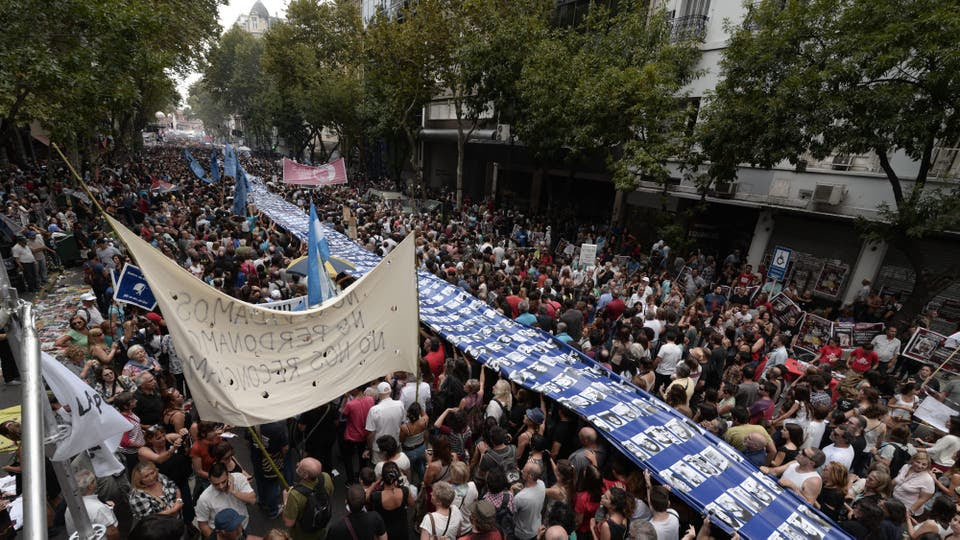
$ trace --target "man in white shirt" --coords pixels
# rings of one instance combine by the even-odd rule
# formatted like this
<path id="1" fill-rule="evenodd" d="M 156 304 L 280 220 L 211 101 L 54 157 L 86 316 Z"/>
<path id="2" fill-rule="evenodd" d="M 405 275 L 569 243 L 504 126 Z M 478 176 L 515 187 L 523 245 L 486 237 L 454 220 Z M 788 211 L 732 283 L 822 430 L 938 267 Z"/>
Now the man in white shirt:
<path id="1" fill-rule="evenodd" d="M 413 402 L 418 401 L 423 409 L 426 410 L 426 403 L 431 399 L 431 393 L 430 384 L 422 381 L 419 384 L 419 397 L 417 397 L 417 389 L 418 385 L 415 376 L 411 373 L 405 373 L 406 381 L 401 388 L 400 397 L 405 412 Z"/>
<path id="2" fill-rule="evenodd" d="M 895 325 L 889 325 L 884 334 L 875 336 L 871 342 L 874 347 L 873 351 L 877 354 L 879 361 L 879 369 L 883 372 L 888 372 L 892 369 L 896 362 L 895 361 L 900 351 L 901 344 L 900 340 L 896 337 L 898 329 Z"/>
<path id="3" fill-rule="evenodd" d="M 655 381 L 653 393 L 658 393 L 662 386 L 669 383 L 675 372 L 677 366 L 682 359 L 683 353 L 683 348 L 676 344 L 677 337 L 672 331 L 668 331 L 665 336 L 666 343 L 661 346 L 654 364 L 655 366 Z"/>
<path id="4" fill-rule="evenodd" d="M 100 501 L 96 493 L 97 481 L 96 477 L 90 470 L 80 469 L 74 476 L 79 491 L 83 492 L 83 502 L 92 526 L 101 525 L 106 528 L 106 540 L 116 540 L 121 537 L 117 527 L 118 521 L 110 504 L 105 504 Z M 65 515 L 65 525 L 67 533 L 71 534 L 78 531 L 70 509 L 68 508 Z"/>
<path id="5" fill-rule="evenodd" d="M 832 462 L 836 462 L 841 464 L 849 470 L 852 464 L 855 454 L 854 448 L 851 445 L 856 437 L 847 425 L 845 424 L 833 427 L 830 436 L 832 443 L 822 450 L 826 458 L 819 470 L 822 472 L 827 465 Z"/>
<path id="6" fill-rule="evenodd" d="M 82 304 L 81 308 L 77 310 L 76 314 L 84 320 L 88 329 L 98 327 L 104 322 L 104 318 L 96 304 L 96 297 L 91 291 L 81 296 L 81 300 Z"/>
<path id="7" fill-rule="evenodd" d="M 769 354 L 767 363 L 764 369 L 763 377 L 764 377 L 769 373 L 770 369 L 776 366 L 784 365 L 788 359 L 788 353 L 784 343 L 785 339 L 783 335 L 778 334 L 773 337 L 772 343 L 773 349 Z"/>
<path id="8" fill-rule="evenodd" d="M 545 484 L 540 478 L 542 473 L 540 467 L 535 462 L 531 461 L 523 467 L 522 476 L 524 483 L 524 488 L 516 494 L 513 500 L 515 510 L 514 521 L 515 538 L 519 540 L 526 540 L 536 538 L 541 525 L 541 516 L 545 499 Z"/>
<path id="9" fill-rule="evenodd" d="M 33 252 L 27 244 L 27 238 L 21 235 L 17 237 L 17 241 L 11 249 L 11 254 L 24 277 L 26 292 L 34 292 L 38 290 L 39 286 L 39 282 L 36 259 Z"/>
<path id="10" fill-rule="evenodd" d="M 210 467 L 209 474 L 211 485 L 207 487 L 199 497 L 195 506 L 197 525 L 206 539 L 214 533 L 213 527 L 215 518 L 220 511 L 229 508 L 234 510 L 243 517 L 243 527 L 246 528 L 249 522 L 249 513 L 246 505 L 256 504 L 256 494 L 242 472 L 229 473 L 224 464 L 217 462 Z"/>
<path id="11" fill-rule="evenodd" d="M 392 389 L 388 382 L 380 382 L 377 387 L 379 402 L 371 408 L 367 416 L 365 427 L 367 434 L 367 446 L 370 451 L 374 465 L 380 461 L 379 450 L 376 440 L 381 436 L 390 435 L 399 440 L 399 430 L 405 414 L 405 410 L 402 403 L 391 398 Z"/>

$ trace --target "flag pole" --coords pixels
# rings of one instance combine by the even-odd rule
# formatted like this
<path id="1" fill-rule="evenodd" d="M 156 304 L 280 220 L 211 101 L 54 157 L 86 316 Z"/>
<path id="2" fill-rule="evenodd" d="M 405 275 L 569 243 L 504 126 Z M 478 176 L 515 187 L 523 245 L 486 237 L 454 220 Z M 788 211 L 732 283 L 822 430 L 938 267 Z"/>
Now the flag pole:
<path id="1" fill-rule="evenodd" d="M 413 231 L 414 249 L 414 274 L 416 289 L 416 303 L 415 301 L 417 317 L 417 340 L 416 377 L 416 382 L 415 401 L 419 403 L 420 385 L 422 381 L 422 371 L 419 350 L 420 325 L 419 288 L 419 281 L 417 273 L 416 231 L 416 230 Z"/>
<path id="2" fill-rule="evenodd" d="M 284 476 L 266 449 L 258 433 L 250 426 L 246 427 L 264 456 L 266 457 L 271 468 L 277 476 L 283 486 L 284 489 L 289 489 L 290 487 Z"/>
<path id="3" fill-rule="evenodd" d="M 925 387 L 941 369 L 953 359 L 957 354 L 960 349 L 960 345 L 931 373 L 931 375 L 926 378 L 921 385 L 921 389 Z"/>

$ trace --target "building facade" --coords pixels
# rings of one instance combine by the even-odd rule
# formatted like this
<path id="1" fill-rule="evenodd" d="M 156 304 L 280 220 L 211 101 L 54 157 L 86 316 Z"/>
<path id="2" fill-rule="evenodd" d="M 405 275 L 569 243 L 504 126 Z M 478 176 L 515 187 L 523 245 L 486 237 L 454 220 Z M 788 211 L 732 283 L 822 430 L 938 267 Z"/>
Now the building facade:
<path id="1" fill-rule="evenodd" d="M 267 30 L 279 19 L 270 15 L 267 9 L 262 2 L 258 0 L 252 7 L 249 13 L 245 15 L 240 15 L 235 23 L 238 26 L 256 37 L 262 37 Z"/>
<path id="2" fill-rule="evenodd" d="M 797 280 L 801 290 L 816 287 L 819 273 L 810 271 L 817 266 L 837 271 L 839 284 L 832 299 L 840 303 L 850 303 L 863 279 L 870 279 L 877 289 L 904 297 L 913 287 L 913 270 L 903 254 L 881 242 L 864 242 L 855 224 L 858 218 L 875 219 L 882 204 L 894 206 L 892 187 L 874 155 L 834 155 L 818 161 L 808 156 L 798 167 L 786 162 L 769 169 L 741 167 L 735 182 L 718 185 L 706 196 L 707 208 L 688 224 L 689 241 L 719 258 L 738 248 L 755 268 L 765 264 L 775 246 L 789 247 L 797 256 L 789 277 Z M 488 198 L 529 211 L 556 211 L 558 206 L 573 206 L 579 219 L 607 218 L 624 223 L 640 237 L 657 233 L 648 227 L 652 214 L 665 210 L 679 213 L 701 201 L 702 193 L 674 166 L 672 180 L 666 191 L 661 184 L 642 182 L 633 193 L 617 193 L 601 160 L 588 160 L 572 166 L 535 164 L 523 147 L 509 136 L 509 126 L 497 125 L 493 115 L 475 132 L 464 157 L 464 196 L 476 200 Z M 705 98 L 720 80 L 720 62 L 729 37 L 724 24 L 741 25 L 749 15 L 750 7 L 733 0 L 660 0 L 651 4 L 651 9 L 664 8 L 671 17 L 676 37 L 703 36 L 699 69 L 704 73 L 687 88 L 694 99 Z M 423 139 L 424 175 L 429 185 L 454 189 L 456 178 L 456 121 L 450 100 L 441 96 L 425 107 Z M 948 144 L 936 150 L 929 188 L 950 188 L 956 184 L 960 169 L 959 144 Z M 950 233 L 923 242 L 923 250 L 936 270 L 960 266 L 960 237 Z M 958 280 L 931 304 L 940 311 L 939 332 L 954 328 L 960 320 L 960 284 Z M 558 14 L 570 22 L 582 17 L 590 2 L 575 0 L 558 0 Z M 901 179 L 914 177 L 920 165 L 902 153 L 890 155 L 890 162 Z"/>

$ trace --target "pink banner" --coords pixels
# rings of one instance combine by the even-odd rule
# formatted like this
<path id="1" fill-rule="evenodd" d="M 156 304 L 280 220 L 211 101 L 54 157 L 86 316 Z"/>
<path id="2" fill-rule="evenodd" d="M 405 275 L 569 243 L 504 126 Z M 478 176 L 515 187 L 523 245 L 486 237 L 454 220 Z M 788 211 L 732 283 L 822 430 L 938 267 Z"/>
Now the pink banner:
<path id="1" fill-rule="evenodd" d="M 283 182 L 289 184 L 321 186 L 322 185 L 335 185 L 347 183 L 347 178 L 344 159 L 342 158 L 330 163 L 319 166 L 311 166 L 300 164 L 284 157 L 283 162 Z"/>

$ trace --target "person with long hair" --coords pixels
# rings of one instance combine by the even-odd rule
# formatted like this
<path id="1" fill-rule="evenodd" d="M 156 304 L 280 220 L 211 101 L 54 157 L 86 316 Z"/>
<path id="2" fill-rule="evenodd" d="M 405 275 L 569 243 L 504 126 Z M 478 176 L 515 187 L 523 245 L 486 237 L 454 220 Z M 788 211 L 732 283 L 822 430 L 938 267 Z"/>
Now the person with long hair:
<path id="1" fill-rule="evenodd" d="M 134 468 L 131 481 L 132 487 L 129 497 L 129 503 L 134 519 L 138 521 L 147 516 L 155 514 L 178 516 L 183 506 L 183 501 L 180 490 L 176 486 L 174 482 L 159 472 L 155 464 L 148 462 L 141 462 Z"/>
<path id="2" fill-rule="evenodd" d="M 186 413 L 183 407 L 184 397 L 177 388 L 170 387 L 161 392 L 161 397 L 163 405 L 162 414 L 161 418 L 168 433 L 177 433 L 185 429 L 189 431 L 192 425 L 193 421 L 192 417 Z"/>
<path id="3" fill-rule="evenodd" d="M 488 404 L 486 410 L 486 416 L 495 418 L 500 425 L 506 425 L 506 421 L 503 420 L 503 417 L 509 418 L 513 403 L 511 383 L 505 379 L 500 379 L 494 385 L 492 391 L 493 397 Z"/>
<path id="4" fill-rule="evenodd" d="M 120 394 L 126 392 L 133 393 L 136 389 L 135 383 L 128 377 L 122 375 L 118 376 L 115 368 L 111 366 L 100 366 L 95 373 L 95 383 L 94 388 L 107 403 L 113 404 L 116 397 Z"/>
<path id="5" fill-rule="evenodd" d="M 590 520 L 600 506 L 603 486 L 602 475 L 597 467 L 591 464 L 581 470 L 577 482 L 574 504 L 574 511 L 576 515 L 577 533 L 590 533 Z"/>
<path id="6" fill-rule="evenodd" d="M 772 421 L 772 425 L 779 425 L 789 423 L 797 424 L 804 428 L 813 417 L 812 405 L 810 403 L 810 388 L 808 383 L 802 382 L 796 384 L 787 391 L 781 414 Z"/>
<path id="7" fill-rule="evenodd" d="M 590 531 L 594 540 L 627 540 L 630 526 L 630 517 L 633 513 L 634 499 L 624 489 L 617 487 L 612 487 L 601 496 L 600 504 L 605 510 L 606 517 L 599 522 L 594 518 L 590 518 Z"/>
<path id="8" fill-rule="evenodd" d="M 893 481 L 889 473 L 889 468 L 884 464 L 876 461 L 872 466 L 866 477 L 857 481 L 852 484 L 848 493 L 847 498 L 854 502 L 864 498 L 871 498 L 878 502 L 888 499 L 892 496 L 893 488 Z M 848 506 L 848 512 L 853 509 Z"/>
<path id="9" fill-rule="evenodd" d="M 451 467 L 450 483 L 453 488 L 455 493 L 455 497 L 452 505 L 457 507 L 461 511 L 462 517 L 461 534 L 472 530 L 470 509 L 472 505 L 479 497 L 479 492 L 475 483 L 470 480 L 470 469 L 466 463 L 457 461 L 453 463 Z"/>
<path id="10" fill-rule="evenodd" d="M 927 533 L 933 533 L 942 538 L 946 537 L 950 532 L 950 524 L 957 513 L 955 504 L 952 500 L 942 496 L 937 496 L 933 501 L 932 507 L 926 520 L 920 523 L 911 515 L 907 515 L 907 531 L 911 539 L 915 540 Z"/>
<path id="11" fill-rule="evenodd" d="M 838 520 L 844 508 L 844 503 L 849 487 L 849 473 L 846 467 L 837 462 L 831 462 L 826 465 L 821 473 L 822 483 L 822 488 L 816 500 L 818 506 L 824 514 L 834 521 Z"/>
<path id="12" fill-rule="evenodd" d="M 455 460 L 455 456 L 452 452 L 447 437 L 437 437 L 432 440 L 431 449 L 427 453 L 427 464 L 423 479 L 423 488 L 427 491 L 426 498 L 429 509 L 432 502 L 431 491 L 434 483 L 449 480 L 450 476 L 450 467 Z"/>
<path id="13" fill-rule="evenodd" d="M 563 459 L 555 463 L 556 482 L 546 490 L 546 499 L 553 500 L 559 501 L 573 508 L 576 494 L 576 471 L 567 459 Z"/>
<path id="14" fill-rule="evenodd" d="M 221 440 L 222 428 L 220 425 L 212 422 L 200 422 L 197 428 L 197 436 L 190 450 L 189 454 L 191 458 L 193 470 L 204 489 L 208 485 L 209 469 L 216 460 L 210 454 L 210 447 Z M 195 492 L 203 490 L 201 489 L 195 489 Z"/>
<path id="15" fill-rule="evenodd" d="M 864 499 L 857 502 L 853 507 L 851 518 L 845 521 L 841 521 L 838 525 L 857 540 L 863 540 L 877 538 L 883 538 L 883 529 L 884 513 L 879 504 L 870 499 Z"/>
<path id="16" fill-rule="evenodd" d="M 415 503 L 415 497 L 409 487 L 401 484 L 401 475 L 400 470 L 396 463 L 388 461 L 383 463 L 381 478 L 379 483 L 372 484 L 367 489 L 367 498 L 370 509 L 380 514 L 386 526 L 387 538 L 407 538 L 409 529 L 407 508 Z"/>
<path id="17" fill-rule="evenodd" d="M 406 421 L 400 426 L 399 437 L 401 448 L 409 460 L 411 472 L 416 474 L 417 481 L 423 480 L 426 464 L 426 446 L 428 433 L 429 418 L 419 402 L 413 401 L 406 410 Z"/>
<path id="18" fill-rule="evenodd" d="M 941 476 L 935 480 L 938 489 L 945 495 L 952 498 L 956 497 L 957 489 L 960 488 L 960 451 L 954 457 L 954 464 Z"/>
<path id="19" fill-rule="evenodd" d="M 88 335 L 88 352 L 89 356 L 97 361 L 102 365 L 112 365 L 119 349 L 117 341 L 108 346 L 106 342 L 106 335 L 102 329 L 97 327 L 89 330 Z"/>
<path id="20" fill-rule="evenodd" d="M 173 482 L 179 490 L 184 501 L 183 516 L 185 521 L 190 522 L 193 518 L 193 506 L 188 481 L 192 473 L 190 459 L 184 451 L 184 436 L 179 433 L 166 433 L 163 427 L 154 425 L 145 431 L 145 443 L 138 451 L 140 462 L 154 463 L 158 471 Z"/>
<path id="21" fill-rule="evenodd" d="M 793 461 L 799 452 L 804 440 L 804 430 L 799 424 L 793 423 L 784 423 L 779 430 L 784 442 L 777 448 L 777 452 L 770 465 L 774 467 Z"/>
<path id="22" fill-rule="evenodd" d="M 89 343 L 89 331 L 86 326 L 86 321 L 78 315 L 75 315 L 69 319 L 69 327 L 68 331 L 54 342 L 56 347 L 61 348 L 65 348 L 71 346 L 87 347 Z"/>
<path id="23" fill-rule="evenodd" d="M 141 425 L 139 417 L 133 412 L 137 402 L 136 398 L 132 393 L 124 392 L 117 396 L 114 400 L 113 404 L 118 411 L 131 425 L 130 429 L 122 436 L 119 450 L 124 459 L 125 465 L 129 473 L 139 460 L 139 448 L 145 444 L 145 438 L 143 428 Z"/>

